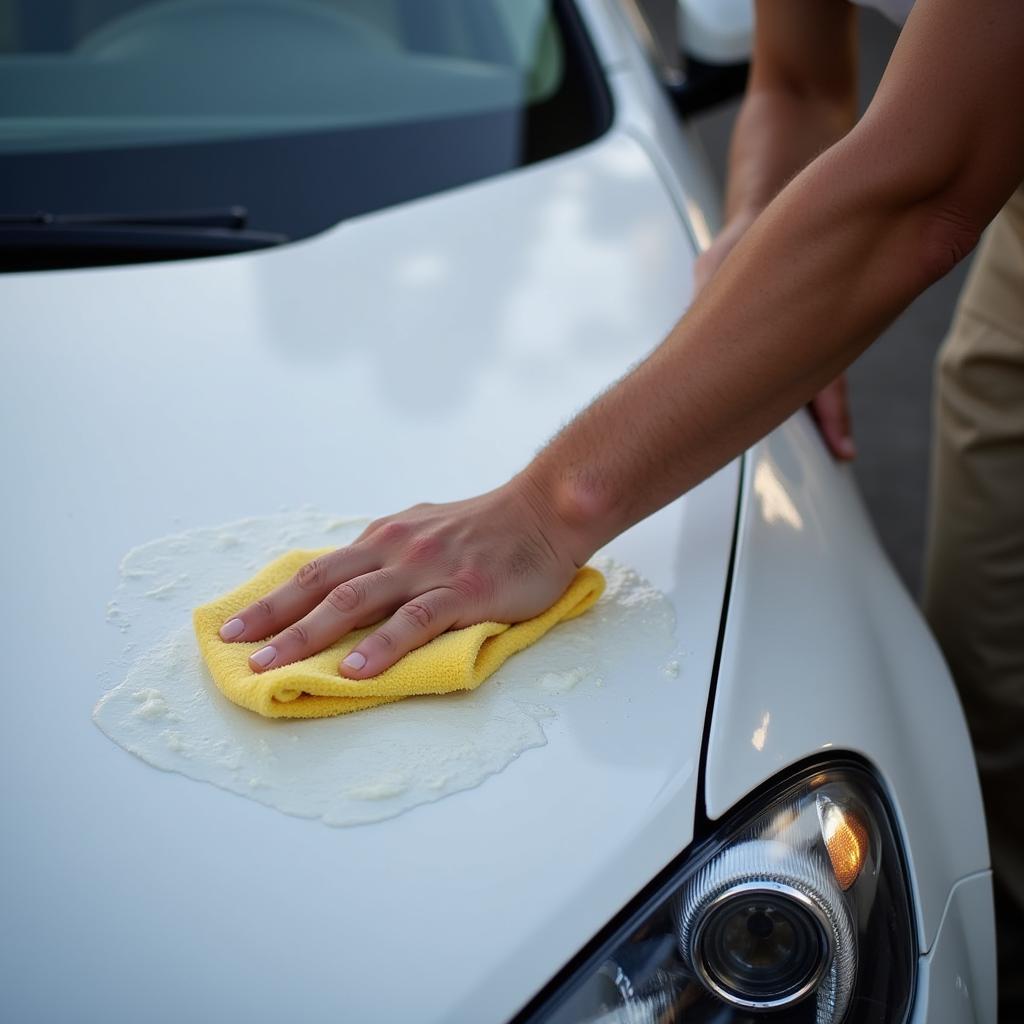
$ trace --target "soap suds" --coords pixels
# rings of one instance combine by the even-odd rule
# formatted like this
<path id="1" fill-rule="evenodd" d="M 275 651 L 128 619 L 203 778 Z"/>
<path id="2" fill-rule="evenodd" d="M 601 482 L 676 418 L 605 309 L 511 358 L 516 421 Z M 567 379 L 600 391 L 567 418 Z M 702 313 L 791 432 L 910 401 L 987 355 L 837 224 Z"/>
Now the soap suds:
<path id="1" fill-rule="evenodd" d="M 112 600 L 107 604 L 106 615 L 106 620 L 109 624 L 117 627 L 122 633 L 126 632 L 129 627 L 116 600 Z"/>
<path id="2" fill-rule="evenodd" d="M 392 778 L 382 778 L 360 785 L 352 786 L 346 789 L 346 796 L 354 800 L 380 800 L 402 795 L 408 790 L 408 784 L 405 778 L 401 776 L 396 776 Z M 441 788 L 431 784 L 430 788 Z"/>
<path id="3" fill-rule="evenodd" d="M 567 692 L 573 688 L 588 675 L 588 669 L 579 666 L 567 671 L 543 673 L 538 682 L 540 689 L 547 693 L 561 694 Z"/>
<path id="4" fill-rule="evenodd" d="M 152 588 L 144 593 L 145 597 L 161 599 L 167 598 L 172 591 L 185 585 L 188 581 L 188 576 L 185 574 L 181 574 L 177 578 L 161 584 Z"/>
<path id="5" fill-rule="evenodd" d="M 412 698 L 366 711 L 329 719 L 292 722 L 266 720 L 227 701 L 214 686 L 199 655 L 191 625 L 191 609 L 237 585 L 280 550 L 347 544 L 363 531 L 368 520 L 330 516 L 308 509 L 191 530 L 154 541 L 130 551 L 120 563 L 121 582 L 109 608 L 121 628 L 131 625 L 139 656 L 129 661 L 128 649 L 110 674 L 121 682 L 102 697 L 94 713 L 95 722 L 114 742 L 154 766 L 214 785 L 289 814 L 318 819 L 332 826 L 356 825 L 384 819 L 479 785 L 517 760 L 523 752 L 546 745 L 545 724 L 562 716 L 570 724 L 581 702 L 597 705 L 598 714 L 617 715 L 628 697 L 624 687 L 643 687 L 658 679 L 658 666 L 675 652 L 674 613 L 667 599 L 632 570 L 608 559 L 594 559 L 609 581 L 605 595 L 586 615 L 558 626 L 538 644 L 515 656 L 475 692 Z M 631 654 L 640 649 L 650 656 L 643 671 L 633 670 Z"/>
<path id="6" fill-rule="evenodd" d="M 132 698 L 139 703 L 132 714 L 137 717 L 149 720 L 168 717 L 169 711 L 167 704 L 159 690 L 149 688 L 133 692 Z"/>
<path id="7" fill-rule="evenodd" d="M 189 748 L 187 743 L 180 732 L 173 730 L 167 730 L 161 734 L 161 738 L 165 741 L 168 750 L 176 753 L 187 754 Z"/>

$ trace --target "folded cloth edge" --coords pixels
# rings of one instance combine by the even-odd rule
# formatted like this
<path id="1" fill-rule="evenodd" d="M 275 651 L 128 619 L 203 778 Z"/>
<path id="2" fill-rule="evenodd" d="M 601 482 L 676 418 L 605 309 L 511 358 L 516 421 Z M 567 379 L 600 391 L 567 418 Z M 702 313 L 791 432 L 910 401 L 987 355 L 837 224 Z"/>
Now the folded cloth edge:
<path id="1" fill-rule="evenodd" d="M 379 624 L 352 632 L 319 654 L 281 668 L 255 674 L 248 668 L 247 657 L 264 643 L 226 643 L 219 638 L 219 628 L 227 618 L 286 580 L 305 563 L 334 549 L 287 551 L 235 589 L 195 609 L 193 623 L 201 654 L 218 688 L 230 701 L 267 717 L 305 718 L 330 716 L 361 710 L 419 694 L 439 694 L 475 688 L 515 653 L 537 641 L 559 622 L 577 617 L 596 603 L 604 589 L 604 577 L 588 565 L 579 570 L 567 589 L 553 605 L 535 617 L 516 624 L 485 622 L 442 634 L 375 677 L 362 680 L 345 679 L 336 671 L 339 660 Z"/>

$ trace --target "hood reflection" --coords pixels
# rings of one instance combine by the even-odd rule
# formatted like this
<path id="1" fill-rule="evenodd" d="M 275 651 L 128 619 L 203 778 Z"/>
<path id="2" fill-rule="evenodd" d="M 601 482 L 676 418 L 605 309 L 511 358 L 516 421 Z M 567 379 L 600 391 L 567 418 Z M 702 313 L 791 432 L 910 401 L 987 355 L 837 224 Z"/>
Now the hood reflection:
<path id="1" fill-rule="evenodd" d="M 771 524 L 782 522 L 799 531 L 803 529 L 804 524 L 801 516 L 772 465 L 762 458 L 755 469 L 753 481 L 753 490 L 759 502 L 762 516 L 766 523 Z"/>

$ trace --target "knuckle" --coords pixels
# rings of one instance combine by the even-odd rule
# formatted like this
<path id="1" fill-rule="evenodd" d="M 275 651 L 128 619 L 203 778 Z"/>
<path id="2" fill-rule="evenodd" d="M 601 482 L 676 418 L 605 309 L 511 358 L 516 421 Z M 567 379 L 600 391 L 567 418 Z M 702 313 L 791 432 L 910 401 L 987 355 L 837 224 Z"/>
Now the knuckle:
<path id="1" fill-rule="evenodd" d="M 375 532 L 374 539 L 386 544 L 397 544 L 406 538 L 410 529 L 406 524 L 394 521 L 383 523 Z"/>
<path id="2" fill-rule="evenodd" d="M 436 619 L 434 610 L 427 603 L 419 601 L 412 601 L 403 606 L 402 613 L 409 624 L 416 628 L 425 629 L 430 627 Z"/>
<path id="3" fill-rule="evenodd" d="M 454 573 L 451 580 L 451 588 L 467 600 L 475 602 L 487 599 L 493 590 L 491 580 L 483 573 L 473 568 L 461 568 Z"/>
<path id="4" fill-rule="evenodd" d="M 317 588 L 322 581 L 324 573 L 322 560 L 318 558 L 306 564 L 299 569 L 294 578 L 297 586 L 305 590 Z"/>
<path id="5" fill-rule="evenodd" d="M 373 639 L 376 644 L 383 649 L 388 650 L 394 649 L 395 645 L 394 637 L 387 630 L 379 630 L 374 634 Z"/>
<path id="6" fill-rule="evenodd" d="M 409 544 L 404 556 L 404 560 L 410 563 L 417 564 L 429 563 L 440 555 L 443 545 L 441 540 L 436 535 L 427 534 L 416 538 Z"/>
<path id="7" fill-rule="evenodd" d="M 304 648 L 309 645 L 309 635 L 307 629 L 300 624 L 296 623 L 288 627 L 282 635 L 284 640 L 288 643 L 294 645 Z"/>
<path id="8" fill-rule="evenodd" d="M 269 600 L 265 598 L 261 598 L 254 603 L 253 608 L 263 616 L 266 617 L 272 617 L 274 614 L 274 610 Z"/>
<path id="9" fill-rule="evenodd" d="M 327 596 L 326 601 L 335 611 L 342 613 L 348 613 L 357 608 L 361 600 L 360 591 L 350 581 L 337 586 L 331 590 Z"/>

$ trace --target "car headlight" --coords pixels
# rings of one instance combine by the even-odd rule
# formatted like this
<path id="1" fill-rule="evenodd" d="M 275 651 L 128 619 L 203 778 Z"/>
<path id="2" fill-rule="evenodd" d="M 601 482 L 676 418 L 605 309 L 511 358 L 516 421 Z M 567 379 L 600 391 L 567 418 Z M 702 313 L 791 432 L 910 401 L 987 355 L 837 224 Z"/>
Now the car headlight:
<path id="1" fill-rule="evenodd" d="M 521 1018 L 535 1024 L 723 1024 L 767 1018 L 774 1024 L 856 1024 L 903 1021 L 910 1009 L 916 953 L 903 861 L 887 803 L 871 773 L 853 763 L 831 763 L 792 774 L 724 823 L 710 840 L 692 851 L 605 936 L 599 936 L 566 977 L 540 996 Z"/>

